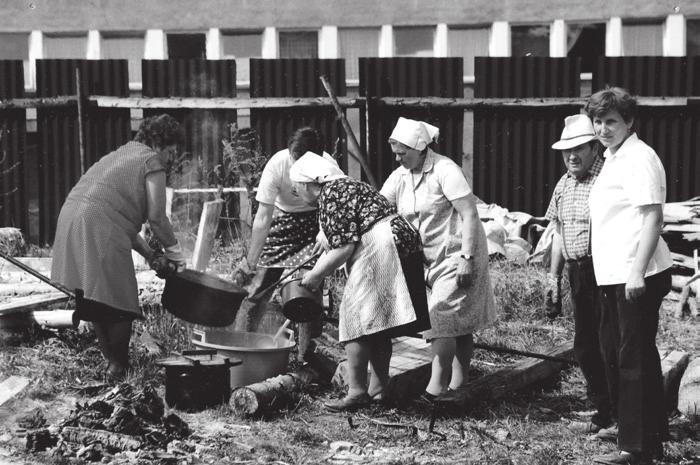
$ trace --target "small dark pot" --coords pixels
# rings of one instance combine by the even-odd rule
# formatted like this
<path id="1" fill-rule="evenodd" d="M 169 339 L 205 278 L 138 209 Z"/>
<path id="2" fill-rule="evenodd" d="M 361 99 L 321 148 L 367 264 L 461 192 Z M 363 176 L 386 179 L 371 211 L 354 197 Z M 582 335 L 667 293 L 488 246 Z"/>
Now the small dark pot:
<path id="1" fill-rule="evenodd" d="M 208 326 L 227 326 L 233 323 L 241 303 L 248 294 L 244 289 L 231 282 L 194 270 L 187 270 L 167 277 L 161 300 L 163 307 L 168 311 L 179 318 L 192 323 Z"/>
<path id="2" fill-rule="evenodd" d="M 199 411 L 225 403 L 229 401 L 231 392 L 230 381 L 230 367 L 241 364 L 240 360 L 226 358 L 216 354 L 216 350 L 192 350 L 184 352 L 179 356 L 157 361 L 157 365 L 164 366 L 166 371 L 165 394 L 165 400 L 169 407 L 187 411 Z"/>
<path id="3" fill-rule="evenodd" d="M 307 322 L 319 319 L 323 311 L 322 302 L 322 292 L 320 289 L 314 292 L 301 285 L 301 277 L 287 282 L 280 288 L 280 295 L 282 303 L 282 311 L 285 317 L 294 322 Z"/>

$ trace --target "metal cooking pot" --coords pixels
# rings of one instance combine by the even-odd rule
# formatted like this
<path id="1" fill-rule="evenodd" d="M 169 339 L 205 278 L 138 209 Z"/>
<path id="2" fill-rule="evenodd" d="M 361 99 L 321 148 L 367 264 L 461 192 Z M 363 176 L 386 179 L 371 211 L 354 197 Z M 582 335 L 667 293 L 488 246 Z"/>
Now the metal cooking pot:
<path id="1" fill-rule="evenodd" d="M 301 277 L 288 281 L 280 287 L 280 295 L 282 303 L 282 311 L 285 317 L 295 322 L 306 322 L 315 320 L 320 318 L 323 310 L 322 303 L 322 290 L 312 291 L 301 285 Z"/>
<path id="2" fill-rule="evenodd" d="M 229 281 L 194 270 L 188 269 L 167 277 L 161 301 L 164 308 L 177 317 L 189 322 L 207 326 L 228 326 L 233 322 L 241 303 L 248 294 L 244 289 Z"/>
<path id="3" fill-rule="evenodd" d="M 227 358 L 217 354 L 216 350 L 189 350 L 170 358 L 159 360 L 155 363 L 166 368 L 166 379 L 165 392 L 166 402 L 169 407 L 189 411 L 198 411 L 224 403 L 228 402 L 231 393 L 230 382 L 230 367 L 242 364 L 240 360 Z"/>

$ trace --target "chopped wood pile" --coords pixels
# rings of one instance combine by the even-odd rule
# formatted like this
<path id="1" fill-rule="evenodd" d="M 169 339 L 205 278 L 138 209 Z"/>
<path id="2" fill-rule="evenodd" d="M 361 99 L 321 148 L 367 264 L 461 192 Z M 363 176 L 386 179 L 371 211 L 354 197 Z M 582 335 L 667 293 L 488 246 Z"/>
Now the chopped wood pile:
<path id="1" fill-rule="evenodd" d="M 26 449 L 32 452 L 47 451 L 55 457 L 76 458 L 88 461 L 110 460 L 115 454 L 126 453 L 135 454 L 135 459 L 157 456 L 162 458 L 170 454 L 168 450 L 170 442 L 183 440 L 192 434 L 189 427 L 180 417 L 171 413 L 165 416 L 165 406 L 153 387 L 148 386 L 136 392 L 130 384 L 122 383 L 94 401 L 78 404 L 66 419 L 56 425 L 47 426 L 42 411 L 35 411 L 18 421 L 18 426 L 26 432 Z"/>

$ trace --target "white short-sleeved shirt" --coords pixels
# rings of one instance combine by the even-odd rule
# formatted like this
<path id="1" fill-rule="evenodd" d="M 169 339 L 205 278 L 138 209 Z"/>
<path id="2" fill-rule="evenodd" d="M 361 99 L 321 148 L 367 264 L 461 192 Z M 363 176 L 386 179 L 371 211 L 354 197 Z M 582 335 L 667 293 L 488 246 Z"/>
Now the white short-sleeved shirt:
<path id="1" fill-rule="evenodd" d="M 592 252 L 595 275 L 599 285 L 623 284 L 627 282 L 635 259 L 642 229 L 643 217 L 639 207 L 647 205 L 664 204 L 666 197 L 665 170 L 655 151 L 639 139 L 636 134 L 631 134 L 613 155 L 609 149 L 604 152 L 605 163 L 590 193 L 589 202 L 592 230 Z M 663 239 L 659 238 L 656 249 L 648 264 L 645 276 L 655 275 L 672 266 L 672 261 L 669 250 Z"/>
<path id="2" fill-rule="evenodd" d="M 292 194 L 292 183 L 289 176 L 289 171 L 294 161 L 288 149 L 284 149 L 274 154 L 267 162 L 262 172 L 256 196 L 256 201 L 268 204 L 272 204 L 276 207 L 285 212 L 291 213 L 298 212 L 305 212 L 315 210 L 315 208 L 308 205 L 299 197 Z M 336 163 L 334 159 L 327 153 L 323 151 L 323 157 Z"/>
<path id="3" fill-rule="evenodd" d="M 452 205 L 451 201 L 470 195 L 472 191 L 459 166 L 449 158 L 429 150 L 420 174 L 415 176 L 410 170 L 400 167 L 393 171 L 382 187 L 380 193 L 397 206 L 398 212 L 412 223 L 419 231 L 423 240 L 425 257 L 431 264 L 453 253 L 459 252 L 461 248 L 462 220 L 458 212 Z"/>

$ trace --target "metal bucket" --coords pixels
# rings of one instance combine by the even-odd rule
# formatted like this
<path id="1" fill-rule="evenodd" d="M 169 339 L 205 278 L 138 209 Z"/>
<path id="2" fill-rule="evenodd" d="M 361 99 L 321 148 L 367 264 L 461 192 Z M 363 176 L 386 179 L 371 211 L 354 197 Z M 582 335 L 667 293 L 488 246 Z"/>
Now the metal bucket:
<path id="1" fill-rule="evenodd" d="M 301 285 L 301 277 L 285 282 L 280 289 L 280 295 L 282 303 L 282 311 L 285 317 L 297 323 L 313 321 L 319 319 L 323 311 L 322 300 L 323 298 L 321 290 L 312 291 Z"/>

